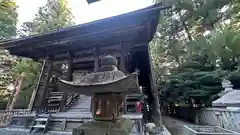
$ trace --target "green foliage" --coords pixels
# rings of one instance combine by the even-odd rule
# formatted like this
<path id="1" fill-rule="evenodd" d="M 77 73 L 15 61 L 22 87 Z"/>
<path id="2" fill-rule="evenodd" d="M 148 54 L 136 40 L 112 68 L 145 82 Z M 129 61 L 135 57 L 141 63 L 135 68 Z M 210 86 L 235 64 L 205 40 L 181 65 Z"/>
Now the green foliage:
<path id="1" fill-rule="evenodd" d="M 204 100 L 206 101 L 200 101 L 203 99 L 210 99 L 212 95 L 216 94 L 221 91 L 221 80 L 222 76 L 216 71 L 210 70 L 209 71 L 205 61 L 194 60 L 189 62 L 185 63 L 180 67 L 174 70 L 176 71 L 170 73 L 172 73 L 172 74 L 168 76 L 169 82 L 167 85 L 168 88 L 167 91 L 174 94 L 172 94 L 168 95 L 165 100 L 168 101 L 170 98 L 170 102 L 174 102 L 176 103 L 184 101 L 190 101 L 193 99 L 197 102 L 201 104 L 209 105 L 211 102 Z M 187 70 L 184 69 L 187 68 Z M 191 69 L 193 70 L 188 70 Z"/>
<path id="2" fill-rule="evenodd" d="M 168 10 L 162 11 L 158 27 L 157 32 L 151 44 L 151 51 L 153 58 L 154 69 L 156 73 L 158 87 L 161 93 L 162 104 L 166 105 L 182 103 L 186 103 L 191 105 L 198 104 L 198 106 L 210 106 L 212 101 L 217 98 L 217 93 L 221 91 L 221 82 L 223 78 L 229 78 L 235 86 L 240 87 L 235 83 L 240 80 L 239 65 L 239 55 L 240 49 L 238 44 L 240 43 L 239 26 L 240 16 L 239 11 L 240 3 L 236 0 L 198 0 L 194 1 L 190 0 L 160 0 L 165 5 L 172 5 L 172 8 Z M 226 23 L 229 19 L 231 23 Z"/>
<path id="3" fill-rule="evenodd" d="M 70 26 L 73 24 L 72 19 L 72 15 L 69 9 L 65 6 L 63 4 L 62 0 L 48 0 L 46 5 L 44 7 L 40 7 L 37 13 L 32 21 L 23 23 L 21 31 L 21 35 L 24 36 L 29 35 L 46 33 L 51 31 L 66 27 Z"/>
<path id="4" fill-rule="evenodd" d="M 38 73 L 40 69 L 40 64 L 29 59 L 18 59 L 14 64 L 12 69 L 10 70 L 11 74 L 12 74 L 17 78 L 19 77 L 21 73 L 24 73 L 23 84 L 22 82 L 21 89 L 19 95 L 17 99 L 17 102 L 14 107 L 16 108 L 20 108 L 27 107 L 28 103 L 29 103 L 32 92 L 35 87 L 36 83 L 37 83 L 37 79 Z"/>
<path id="5" fill-rule="evenodd" d="M 11 71 L 14 74 L 18 76 L 20 75 L 18 74 L 24 72 L 25 74 L 23 75 L 25 76 L 24 79 L 23 83 L 24 82 L 21 88 L 23 91 L 31 89 L 32 85 L 30 84 L 34 84 L 36 82 L 36 78 L 39 70 L 40 70 L 40 64 L 31 60 L 27 59 L 19 59 L 14 66 Z"/>
<path id="6" fill-rule="evenodd" d="M 228 79 L 231 80 L 231 81 L 235 88 L 239 89 L 240 87 L 239 81 L 240 79 L 240 72 L 237 70 L 232 72 L 228 75 Z"/>
<path id="7" fill-rule="evenodd" d="M 238 0 L 233 0 L 232 5 L 231 3 L 231 7 L 232 7 L 230 11 L 230 15 L 229 15 L 231 19 L 231 21 L 229 27 L 235 31 L 238 31 L 239 33 L 240 27 L 240 12 L 239 14 L 240 8 L 240 1 Z"/>
<path id="8" fill-rule="evenodd" d="M 13 74 L 12 74 L 9 72 L 11 68 L 12 68 L 16 61 L 15 59 L 8 55 L 4 53 L 1 55 L 0 56 L 0 63 L 1 63 L 0 67 L 2 71 L 0 71 L 0 87 L 5 89 L 2 90 L 6 90 L 7 86 L 11 83 L 14 82 L 14 78 Z"/>
<path id="9" fill-rule="evenodd" d="M 8 101 L 4 100 L 1 100 L 0 103 L 0 110 L 4 110 L 6 108 Z"/>
<path id="10" fill-rule="evenodd" d="M 16 3 L 12 0 L 1 0 L 0 3 L 0 40 L 4 40 L 13 38 L 16 34 L 17 15 L 16 8 Z M 8 85 L 14 81 L 14 77 L 9 71 L 12 67 L 15 62 L 15 58 L 14 58 L 10 56 L 1 48 L 0 49 L 0 89 L 1 93 L 0 98 L 0 109 L 4 109 L 6 106 L 7 102 L 6 100 L 9 95 L 9 92 L 5 89 L 7 89 Z"/>
<path id="11" fill-rule="evenodd" d="M 17 15 L 16 8 L 16 3 L 12 0 L 1 0 L 0 3 L 0 40 L 7 39 L 14 37 L 16 34 Z"/>

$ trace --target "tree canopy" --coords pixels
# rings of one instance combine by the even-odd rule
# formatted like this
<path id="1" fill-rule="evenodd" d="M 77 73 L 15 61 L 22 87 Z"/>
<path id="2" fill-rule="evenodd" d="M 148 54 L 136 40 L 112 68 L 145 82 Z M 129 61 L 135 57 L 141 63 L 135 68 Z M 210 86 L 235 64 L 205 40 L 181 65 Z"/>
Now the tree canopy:
<path id="1" fill-rule="evenodd" d="M 73 24 L 73 20 L 72 22 L 73 17 L 70 11 L 67 7 L 64 2 L 64 0 L 48 0 L 46 5 L 38 9 L 38 13 L 37 13 L 32 21 L 26 22 L 23 23 L 21 31 L 20 31 L 22 36 L 26 36 L 30 35 L 46 33 L 51 31 L 70 26 Z"/>
<path id="2" fill-rule="evenodd" d="M 7 39 L 14 37 L 16 34 L 17 15 L 16 8 L 16 3 L 12 0 L 1 0 L 0 3 L 0 40 Z"/>
<path id="3" fill-rule="evenodd" d="M 16 34 L 17 15 L 16 8 L 16 3 L 12 0 L 1 0 L 0 3 L 0 40 L 10 39 L 14 37 Z M 3 106 L 5 106 L 7 101 L 3 101 L 1 100 L 6 100 L 6 98 L 9 94 L 9 92 L 7 90 L 8 85 L 14 81 L 14 77 L 9 71 L 12 67 L 15 62 L 16 62 L 15 58 L 10 56 L 4 49 L 0 48 L 0 64 L 1 62 L 0 69 L 0 92 L 1 90 L 0 100 L 1 102 L 5 102 Z"/>
<path id="4" fill-rule="evenodd" d="M 222 90 L 221 85 L 222 78 L 228 78 L 233 81 L 239 79 L 239 55 L 240 49 L 238 44 L 240 39 L 239 30 L 240 21 L 239 16 L 239 1 L 235 0 L 193 0 L 160 0 L 166 6 L 172 5 L 172 8 L 166 10 L 161 13 L 157 32 L 151 44 L 151 51 L 153 58 L 154 69 L 157 76 L 157 82 L 163 104 L 168 106 L 170 103 L 177 104 L 189 104 L 192 106 L 196 104 L 199 106 L 211 106 L 211 101 L 217 98 L 217 94 Z M 238 85 L 233 82 L 236 87 Z"/>

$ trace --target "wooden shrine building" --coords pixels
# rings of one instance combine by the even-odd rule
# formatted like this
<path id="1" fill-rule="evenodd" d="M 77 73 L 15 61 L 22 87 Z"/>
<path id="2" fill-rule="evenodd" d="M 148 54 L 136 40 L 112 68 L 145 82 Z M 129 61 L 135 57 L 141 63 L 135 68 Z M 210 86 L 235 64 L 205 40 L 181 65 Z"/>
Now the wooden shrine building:
<path id="1" fill-rule="evenodd" d="M 134 72 L 137 70 L 139 71 L 139 83 L 142 87 L 144 92 L 148 97 L 148 103 L 150 106 L 150 112 L 148 119 L 157 123 L 160 121 L 160 114 L 159 103 L 153 75 L 152 71 L 151 60 L 149 52 L 149 43 L 154 36 L 157 26 L 159 18 L 159 13 L 162 8 L 160 4 L 155 4 L 155 5 L 132 12 L 96 21 L 67 28 L 60 29 L 46 34 L 30 36 L 23 38 L 0 42 L 0 45 L 9 51 L 11 55 L 15 55 L 21 57 L 31 58 L 34 60 L 42 63 L 42 67 L 38 83 L 34 91 L 28 108 L 39 113 L 46 113 L 46 106 L 48 106 L 46 102 L 52 94 L 61 97 L 58 108 L 60 108 L 57 112 L 67 111 L 67 110 L 71 101 L 79 95 L 72 93 L 67 93 L 59 94 L 58 91 L 62 88 L 56 87 L 55 78 L 62 78 L 68 81 L 72 81 L 77 76 L 87 73 L 96 72 L 100 65 L 100 59 L 104 56 L 111 55 L 117 58 L 119 64 L 118 68 L 126 74 Z"/>

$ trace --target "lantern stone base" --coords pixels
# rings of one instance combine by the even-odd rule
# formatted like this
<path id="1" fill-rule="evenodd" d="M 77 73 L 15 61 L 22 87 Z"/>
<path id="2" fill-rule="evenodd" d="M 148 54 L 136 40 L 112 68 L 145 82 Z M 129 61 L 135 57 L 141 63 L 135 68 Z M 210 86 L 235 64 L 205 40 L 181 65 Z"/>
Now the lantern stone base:
<path id="1" fill-rule="evenodd" d="M 107 121 L 93 121 L 87 122 L 81 125 L 80 127 L 76 128 L 73 129 L 72 135 L 129 135 L 131 132 L 133 127 L 133 123 L 131 120 L 123 118 L 121 118 L 115 122 Z"/>

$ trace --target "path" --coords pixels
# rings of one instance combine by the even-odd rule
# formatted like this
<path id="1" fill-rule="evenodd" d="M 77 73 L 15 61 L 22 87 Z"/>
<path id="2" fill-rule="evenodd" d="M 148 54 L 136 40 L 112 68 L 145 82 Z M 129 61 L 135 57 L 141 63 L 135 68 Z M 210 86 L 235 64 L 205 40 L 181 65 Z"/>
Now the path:
<path id="1" fill-rule="evenodd" d="M 172 135 L 183 135 L 183 126 L 186 125 L 194 125 L 192 124 L 191 123 L 180 120 L 167 116 L 163 116 L 163 123 L 165 127 L 166 125 L 166 128 L 170 131 Z"/>
<path id="2" fill-rule="evenodd" d="M 43 135 L 43 133 L 42 132 L 34 133 L 29 133 L 29 129 L 25 129 L 11 128 L 13 129 L 9 128 L 3 128 L 1 129 L 0 130 L 0 135 Z M 48 132 L 44 134 L 45 135 L 71 135 L 71 132 L 59 132 L 51 131 L 53 132 Z"/>
<path id="3" fill-rule="evenodd" d="M 72 132 L 62 132 L 52 131 L 48 131 L 48 132 L 44 134 L 41 132 L 33 133 L 29 133 L 29 129 L 23 129 L 11 128 L 13 129 L 9 128 L 1 128 L 0 131 L 0 135 L 72 135 Z M 136 133 L 132 132 L 132 133 L 129 134 L 131 135 L 143 135 L 140 133 Z"/>

